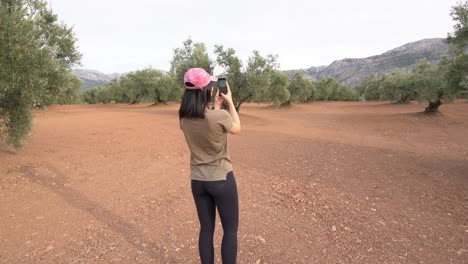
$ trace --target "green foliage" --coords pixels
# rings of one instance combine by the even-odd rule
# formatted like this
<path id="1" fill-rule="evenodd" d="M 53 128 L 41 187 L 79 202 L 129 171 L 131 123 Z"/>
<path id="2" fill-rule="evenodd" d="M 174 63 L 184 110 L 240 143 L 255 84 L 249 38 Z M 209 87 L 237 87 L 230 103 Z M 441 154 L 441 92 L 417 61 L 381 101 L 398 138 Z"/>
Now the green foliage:
<path id="1" fill-rule="evenodd" d="M 284 86 L 284 80 L 288 81 L 286 76 L 278 72 L 279 65 L 277 56 L 270 54 L 264 57 L 257 51 L 253 51 L 253 53 L 248 59 L 246 68 L 244 68 L 241 60 L 236 55 L 234 49 L 230 48 L 226 49 L 220 44 L 215 47 L 215 53 L 217 56 L 217 62 L 224 70 L 222 75 L 227 78 L 231 87 L 234 104 L 237 111 L 240 111 L 241 105 L 245 102 L 249 102 L 253 101 L 260 102 L 274 102 L 277 104 L 284 100 L 288 100 L 287 84 Z M 277 81 L 280 83 L 273 83 Z"/>
<path id="2" fill-rule="evenodd" d="M 236 106 L 236 109 L 239 110 L 241 104 L 245 101 L 253 97 L 252 91 L 249 91 L 249 86 L 247 86 L 246 74 L 243 69 L 243 65 L 241 60 L 236 56 L 234 49 L 230 48 L 226 49 L 221 45 L 215 45 L 215 53 L 217 57 L 216 61 L 219 66 L 223 68 L 224 72 L 223 72 L 222 76 L 226 77 L 230 85 L 232 93 L 233 100 Z"/>
<path id="3" fill-rule="evenodd" d="M 62 23 L 58 22 L 57 16 L 47 9 L 45 1 L 37 0 L 1 0 L 0 12 L 0 136 L 6 137 L 7 142 L 17 148 L 21 147 L 21 142 L 29 133 L 31 129 L 32 116 L 31 112 L 33 106 L 44 106 L 54 102 L 72 100 L 75 84 L 66 83 L 71 80 L 69 74 L 70 68 L 78 62 L 81 56 L 75 46 L 75 39 L 71 29 Z M 64 96 L 56 96 L 62 92 Z"/>
<path id="4" fill-rule="evenodd" d="M 100 87 L 96 87 L 96 88 L 85 90 L 87 91 L 83 92 L 82 97 L 84 102 L 90 104 L 95 104 L 99 102 L 97 94 Z"/>
<path id="5" fill-rule="evenodd" d="M 390 100 L 396 103 L 409 103 L 410 100 L 414 100 L 416 98 L 417 94 L 416 88 L 414 83 L 414 79 L 411 73 L 407 71 L 402 70 L 398 70 L 390 74 L 384 74 L 383 89 L 383 95 L 382 99 Z"/>
<path id="6" fill-rule="evenodd" d="M 359 99 L 357 94 L 356 90 L 349 86 L 342 86 L 339 91 L 339 93 L 337 98 L 338 100 L 336 101 L 356 101 Z"/>
<path id="7" fill-rule="evenodd" d="M 96 97 L 98 101 L 103 103 L 106 104 L 110 103 L 114 101 L 113 94 L 113 92 L 108 85 L 103 87 L 99 87 L 96 91 Z"/>
<path id="8" fill-rule="evenodd" d="M 113 102 L 120 103 L 127 103 L 134 104 L 142 102 L 166 103 L 168 101 L 175 101 L 179 100 L 181 96 L 180 89 L 176 86 L 175 81 L 173 76 L 169 74 L 165 74 L 160 71 L 149 68 L 128 73 L 127 75 L 115 79 L 105 85 L 86 90 L 82 95 L 83 101 L 90 104 L 103 103 L 109 103 Z"/>
<path id="9" fill-rule="evenodd" d="M 451 15 L 454 21 L 456 22 L 454 26 L 454 31 L 452 34 L 448 33 L 447 41 L 451 44 L 453 57 L 447 68 L 446 74 L 447 74 L 446 78 L 448 82 L 448 86 L 459 91 L 461 97 L 468 98 L 468 56 L 467 52 L 468 46 L 468 0 L 460 3 L 456 6 L 452 7 Z"/>
<path id="10" fill-rule="evenodd" d="M 378 76 L 374 74 L 371 74 L 363 80 L 361 84 L 356 88 L 356 90 L 359 96 L 360 96 L 365 100 L 369 101 L 376 100 L 383 100 L 383 94 L 384 88 L 383 84 L 385 80 L 386 75 L 384 75 Z"/>
<path id="11" fill-rule="evenodd" d="M 183 42 L 182 47 L 175 48 L 173 52 L 173 58 L 171 62 L 171 68 L 169 74 L 170 78 L 165 80 L 159 85 L 166 87 L 164 91 L 169 91 L 167 97 L 180 102 L 183 92 L 183 77 L 186 71 L 192 68 L 202 68 L 211 74 L 213 73 L 214 63 L 210 58 L 204 43 L 194 43 L 190 37 Z"/>
<path id="12" fill-rule="evenodd" d="M 114 102 L 119 103 L 130 103 L 130 99 L 127 94 L 126 89 L 123 84 L 126 82 L 127 78 L 126 76 L 121 76 L 120 78 L 116 78 L 114 79 L 109 83 L 105 85 L 111 92 L 113 99 Z M 96 98 L 96 102 L 87 102 L 90 103 L 97 103 L 100 101 Z M 105 100 L 101 100 L 102 103 Z"/>
<path id="13" fill-rule="evenodd" d="M 412 68 L 412 72 L 415 86 L 417 91 L 418 96 L 418 100 L 424 101 L 425 100 L 432 100 L 441 99 L 443 95 L 444 90 L 444 84 L 443 75 L 440 67 L 435 66 L 431 64 L 425 60 L 421 60 L 416 66 Z"/>
<path id="14" fill-rule="evenodd" d="M 316 85 L 317 89 L 316 101 L 317 100 L 321 101 L 328 100 L 329 100 L 330 94 L 331 93 L 330 88 L 331 85 L 335 84 L 335 83 L 332 78 L 323 78 L 318 81 Z"/>
<path id="15" fill-rule="evenodd" d="M 270 83 L 267 95 L 265 98 L 269 102 L 273 102 L 276 106 L 280 106 L 285 104 L 285 102 L 290 102 L 290 93 L 288 89 L 288 75 L 282 72 L 277 70 L 273 70 L 270 74 Z"/>
<path id="16" fill-rule="evenodd" d="M 450 14 L 455 22 L 454 29 L 454 33 L 449 33 L 447 39 L 450 44 L 454 50 L 454 53 L 461 54 L 465 53 L 468 43 L 468 1 L 464 1 L 453 7 Z"/>
<path id="17" fill-rule="evenodd" d="M 303 72 L 297 71 L 292 77 L 289 83 L 288 88 L 290 95 L 290 102 L 303 102 L 312 101 L 317 94 L 314 82 L 306 77 Z"/>
<path id="18" fill-rule="evenodd" d="M 140 103 L 145 98 L 149 97 L 151 88 L 152 90 L 155 82 L 155 81 L 159 76 L 159 72 L 150 69 L 144 70 L 128 73 L 122 81 L 123 86 L 127 96 L 130 100 L 130 104 Z"/>
<path id="19" fill-rule="evenodd" d="M 0 108 L 0 116 L 2 116 L 2 121 L 0 127 L 0 132 L 2 135 L 6 135 L 6 143 L 18 149 L 22 147 L 22 141 L 25 137 L 29 135 L 32 127 L 32 112 L 29 105 L 26 105 L 26 102 L 22 101 L 11 100 L 8 104 L 2 104 L 2 108 Z M 18 96 L 13 99 L 20 98 Z"/>
<path id="20" fill-rule="evenodd" d="M 258 51 L 254 50 L 252 55 L 248 58 L 247 65 L 245 72 L 245 77 L 246 79 L 244 92 L 239 93 L 247 96 L 238 98 L 236 109 L 239 110 L 240 106 L 243 102 L 256 101 L 264 101 L 268 100 L 271 84 L 271 74 L 277 70 L 279 66 L 277 60 L 277 56 L 269 54 L 267 57 L 263 57 Z M 235 103 L 236 101 L 236 97 L 233 97 Z M 278 74 L 275 76 L 281 78 Z M 277 87 L 282 87 L 281 85 Z"/>
<path id="21" fill-rule="evenodd" d="M 62 85 L 59 86 L 56 93 L 52 97 L 50 101 L 51 103 L 62 104 L 60 105 L 67 104 L 76 104 L 80 102 L 80 92 L 82 84 L 81 80 L 77 77 L 70 71 L 67 71 L 64 75 Z"/>
<path id="22" fill-rule="evenodd" d="M 423 101 L 427 101 L 429 104 L 425 111 L 427 113 L 437 112 L 439 106 L 445 102 L 449 102 L 454 100 L 460 92 L 459 86 L 451 86 L 448 78 L 448 74 L 452 63 L 449 59 L 444 58 L 437 67 L 423 60 L 413 68 L 414 83 L 417 90 L 418 100 Z"/>
<path id="23" fill-rule="evenodd" d="M 410 100 L 428 101 L 429 106 L 424 110 L 428 113 L 437 112 L 439 106 L 446 102 L 452 101 L 466 90 L 466 71 L 468 63 L 464 56 L 458 56 L 452 59 L 445 58 L 437 65 L 430 64 L 427 60 L 422 60 L 409 71 L 397 71 L 391 74 L 384 74 L 378 77 L 372 75 L 365 79 L 361 85 L 357 88 L 359 94 L 367 100 L 391 100 L 398 103 L 406 103 Z"/>
<path id="24" fill-rule="evenodd" d="M 173 52 L 173 58 L 171 62 L 171 66 L 170 73 L 174 76 L 175 80 L 178 80 L 181 84 L 183 81 L 183 77 L 186 71 L 191 68 L 204 68 L 207 72 L 212 73 L 214 68 L 213 61 L 209 57 L 204 43 L 194 43 L 191 38 L 189 38 L 183 42 L 182 47 L 175 48 Z"/>
<path id="25" fill-rule="evenodd" d="M 430 113 L 437 112 L 440 105 L 447 101 L 449 102 L 465 94 L 467 90 L 468 70 L 468 55 L 466 51 L 468 47 L 468 2 L 465 1 L 460 3 L 452 8 L 451 16 L 456 23 L 452 34 L 449 33 L 447 40 L 451 44 L 452 50 L 452 59 L 445 58 L 439 63 L 438 67 L 431 67 L 427 62 L 423 61 L 414 68 L 416 86 L 418 87 L 418 91 L 419 99 L 427 100 L 428 104 L 425 110 L 426 113 Z"/>
<path id="26" fill-rule="evenodd" d="M 315 85 L 316 89 L 316 94 L 314 97 L 315 100 L 330 101 L 353 101 L 358 100 L 358 96 L 356 91 L 352 88 L 348 86 L 340 84 L 336 79 L 332 78 L 323 78 L 317 81 Z"/>
<path id="27" fill-rule="evenodd" d="M 407 103 L 411 100 L 414 100 L 418 98 L 418 93 L 425 88 L 418 88 L 415 83 L 416 79 L 415 71 L 410 71 L 398 70 L 392 73 L 385 73 L 379 76 L 373 74 L 364 79 L 360 86 L 357 87 L 358 94 L 366 100 L 389 100 L 398 103 Z"/>

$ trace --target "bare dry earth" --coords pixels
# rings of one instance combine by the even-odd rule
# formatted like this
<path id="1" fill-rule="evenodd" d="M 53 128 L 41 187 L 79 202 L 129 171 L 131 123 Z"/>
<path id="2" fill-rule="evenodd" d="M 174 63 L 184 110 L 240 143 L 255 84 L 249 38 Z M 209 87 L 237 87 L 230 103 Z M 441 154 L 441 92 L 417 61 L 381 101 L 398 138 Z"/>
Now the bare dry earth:
<path id="1" fill-rule="evenodd" d="M 239 263 L 468 263 L 468 104 L 461 102 L 442 106 L 443 114 L 429 117 L 418 113 L 425 107 L 419 104 L 395 105 L 380 103 L 318 103 L 295 106 L 289 109 L 275 109 L 265 105 L 250 104 L 242 107 L 243 134 L 229 138 L 240 198 Z M 36 113 L 34 132 L 23 150 L 13 153 L 3 146 L 0 150 L 0 263 L 198 263 L 198 222 L 190 190 L 188 149 L 178 125 L 177 104 L 162 106 L 95 105 L 57 106 Z M 216 234 L 216 258 L 220 261 L 219 247 L 223 229 L 218 222 Z"/>

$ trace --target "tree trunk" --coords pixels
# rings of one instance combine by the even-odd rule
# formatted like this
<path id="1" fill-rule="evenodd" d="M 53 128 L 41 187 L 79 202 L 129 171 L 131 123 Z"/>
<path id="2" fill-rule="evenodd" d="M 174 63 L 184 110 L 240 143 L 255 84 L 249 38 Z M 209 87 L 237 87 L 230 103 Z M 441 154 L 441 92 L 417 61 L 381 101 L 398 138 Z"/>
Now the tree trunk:
<path id="1" fill-rule="evenodd" d="M 291 101 L 289 100 L 284 102 L 279 106 L 282 107 L 286 107 L 291 105 Z"/>
<path id="2" fill-rule="evenodd" d="M 404 95 L 400 96 L 400 103 L 403 104 L 407 104 L 409 103 L 409 99 L 410 95 L 408 94 L 406 95 Z"/>
<path id="3" fill-rule="evenodd" d="M 165 105 L 167 105 L 167 102 L 163 100 L 158 96 L 159 97 L 155 97 L 154 104 L 155 105 L 159 105 L 161 103 Z"/>
<path id="4" fill-rule="evenodd" d="M 235 109 L 238 114 L 240 111 L 240 107 L 242 103 L 237 103 L 239 104 L 235 105 Z"/>
<path id="5" fill-rule="evenodd" d="M 429 101 L 429 105 L 426 108 L 424 112 L 427 114 L 430 114 L 438 112 L 438 107 L 444 103 L 440 100 L 442 99 L 438 99 L 435 101 Z"/>
<path id="6" fill-rule="evenodd" d="M 240 107 L 242 103 L 246 101 L 251 97 L 254 95 L 252 93 L 248 95 L 244 98 L 240 99 L 240 101 L 236 104 L 238 105 L 235 105 L 236 112 L 239 113 L 240 111 Z"/>

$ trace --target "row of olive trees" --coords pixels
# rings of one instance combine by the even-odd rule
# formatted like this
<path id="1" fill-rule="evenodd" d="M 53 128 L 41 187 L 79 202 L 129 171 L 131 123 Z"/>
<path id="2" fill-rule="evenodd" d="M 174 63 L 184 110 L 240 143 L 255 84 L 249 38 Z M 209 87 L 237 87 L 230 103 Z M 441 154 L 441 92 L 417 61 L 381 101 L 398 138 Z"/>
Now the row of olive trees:
<path id="1" fill-rule="evenodd" d="M 363 97 L 366 100 L 390 100 L 397 103 L 407 103 L 411 100 L 415 100 L 416 96 L 413 79 L 410 71 L 400 69 L 392 73 L 386 73 L 379 75 L 372 74 L 363 80 L 361 84 L 356 89 L 359 95 Z"/>
<path id="2" fill-rule="evenodd" d="M 241 106 L 244 102 L 272 102 L 278 106 L 282 106 L 289 105 L 293 102 L 307 102 L 321 100 L 333 100 L 340 101 L 357 100 L 358 96 L 352 88 L 341 84 L 333 78 L 327 78 L 316 81 L 311 80 L 305 76 L 302 72 L 297 72 L 290 78 L 283 72 L 279 70 L 278 56 L 269 54 L 265 57 L 261 56 L 259 52 L 255 51 L 248 59 L 246 67 L 243 67 L 242 61 L 237 57 L 234 49 L 228 48 L 219 45 L 215 46 L 216 62 L 223 70 L 223 75 L 233 82 L 231 86 L 236 110 L 239 111 Z"/>
<path id="3" fill-rule="evenodd" d="M 189 69 L 195 67 L 200 67 L 205 69 L 209 72 L 213 72 L 214 64 L 209 57 L 204 43 L 195 43 L 190 39 L 183 42 L 183 46 L 175 49 L 173 55 L 170 72 L 166 73 L 153 69 L 147 69 L 135 71 L 114 79 L 111 83 L 85 91 L 82 96 L 84 102 L 89 103 L 108 103 L 112 102 L 119 103 L 128 103 L 132 104 L 144 102 L 164 103 L 168 101 L 180 101 L 183 91 L 183 75 Z"/>
<path id="4" fill-rule="evenodd" d="M 109 103 L 113 102 L 118 103 L 128 103 L 132 104 L 144 102 L 164 103 L 168 101 L 178 101 L 181 95 L 181 90 L 177 88 L 173 76 L 164 73 L 158 70 L 150 69 L 138 70 L 140 71 L 131 72 L 114 80 L 106 85 L 87 90 L 82 94 L 83 101 L 90 104 L 101 103 Z"/>
<path id="5" fill-rule="evenodd" d="M 373 75 L 368 76 L 357 88 L 358 93 L 366 100 L 391 100 L 398 103 L 407 103 L 411 100 L 427 101 L 428 105 L 425 110 L 426 113 L 433 113 L 438 111 L 439 106 L 446 102 L 452 101 L 458 97 L 466 97 L 468 94 L 468 54 L 466 53 L 468 46 L 468 2 L 465 1 L 452 8 L 451 16 L 456 23 L 454 27 L 454 32 L 446 38 L 451 47 L 451 57 L 442 59 L 437 65 L 433 65 L 425 60 L 421 61 L 410 70 L 399 70 L 395 72 L 383 74 L 379 76 Z"/>
<path id="6" fill-rule="evenodd" d="M 148 69 L 132 72 L 111 82 L 106 85 L 85 91 L 82 99 L 87 103 L 107 103 L 111 102 L 124 103 L 135 103 L 152 101 L 158 103 L 169 101 L 179 101 L 183 92 L 183 75 L 189 69 L 195 67 L 201 67 L 212 73 L 217 64 L 223 71 L 221 75 L 227 77 L 231 85 L 233 100 L 237 111 L 239 111 L 242 104 L 246 102 L 272 102 L 279 106 L 289 105 L 293 102 L 307 102 L 319 100 L 334 100 L 338 101 L 357 100 L 358 96 L 352 88 L 342 85 L 334 79 L 328 78 L 317 81 L 313 81 L 305 77 L 303 73 L 297 72 L 291 77 L 279 70 L 278 57 L 273 55 L 262 56 L 257 50 L 249 57 L 245 66 L 237 56 L 234 49 L 230 48 L 226 49 L 222 46 L 215 46 L 216 60 L 210 59 L 205 44 L 201 43 L 194 43 L 190 38 L 185 41 L 181 47 L 174 49 L 170 72 L 166 74 L 156 70 Z"/>
<path id="7" fill-rule="evenodd" d="M 284 104 L 289 104 L 293 102 L 327 101 L 355 101 L 359 99 L 356 91 L 352 87 L 341 84 L 335 78 L 323 78 L 317 81 L 308 78 L 301 72 L 295 72 L 289 83 L 288 88 L 290 95 L 290 99 Z"/>
<path id="8" fill-rule="evenodd" d="M 79 62 L 81 56 L 75 45 L 75 38 L 71 28 L 59 22 L 57 16 L 48 9 L 45 1 L 39 0 L 0 0 L 0 140 L 5 139 L 7 143 L 17 148 L 21 147 L 22 140 L 30 133 L 32 125 L 32 108 L 36 106 L 42 107 L 52 103 L 63 103 L 74 102 L 78 99 L 77 93 L 81 85 L 79 80 L 72 74 L 70 69 Z"/>
<path id="9" fill-rule="evenodd" d="M 410 70 L 401 70 L 391 73 L 386 73 L 379 76 L 373 75 L 368 76 L 357 88 L 358 94 L 366 100 L 390 100 L 396 103 L 407 103 L 412 100 L 427 101 L 428 104 L 425 110 L 426 113 L 432 113 L 437 112 L 439 107 L 445 102 L 451 102 L 455 99 L 465 96 L 468 89 L 468 78 L 467 76 L 468 62 L 466 53 L 461 55 L 456 55 L 451 59 L 443 58 L 438 65 L 431 65 L 427 60 L 422 60 Z"/>

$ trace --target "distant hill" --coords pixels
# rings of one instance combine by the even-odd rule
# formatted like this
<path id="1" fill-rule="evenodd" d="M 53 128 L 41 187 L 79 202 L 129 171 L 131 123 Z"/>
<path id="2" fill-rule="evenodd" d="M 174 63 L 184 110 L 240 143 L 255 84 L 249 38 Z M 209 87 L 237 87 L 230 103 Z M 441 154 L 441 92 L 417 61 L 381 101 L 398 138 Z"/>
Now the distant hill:
<path id="1" fill-rule="evenodd" d="M 365 58 L 348 58 L 335 61 L 327 66 L 311 67 L 307 69 L 291 70 L 285 72 L 291 74 L 297 71 L 302 71 L 308 76 L 313 79 L 318 79 L 328 77 L 332 77 L 345 84 L 353 86 L 359 85 L 364 78 L 372 73 L 380 74 L 386 72 L 391 72 L 398 68 L 408 68 L 419 62 L 422 59 L 426 59 L 433 64 L 439 62 L 442 57 L 449 56 L 449 47 L 444 38 L 433 38 L 431 39 L 425 39 L 409 43 L 386 52 L 382 54 Z"/>
<path id="2" fill-rule="evenodd" d="M 77 77 L 83 81 L 83 89 L 87 89 L 98 86 L 108 83 L 113 79 L 120 76 L 122 74 L 117 73 L 109 74 L 105 74 L 96 70 L 84 69 L 76 69 L 72 71 Z"/>

